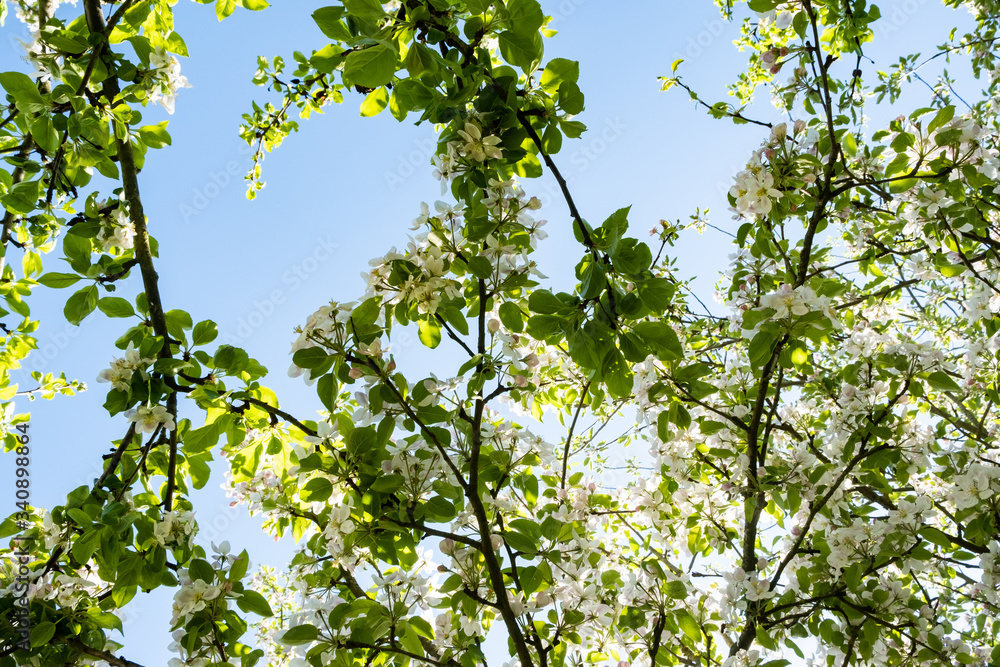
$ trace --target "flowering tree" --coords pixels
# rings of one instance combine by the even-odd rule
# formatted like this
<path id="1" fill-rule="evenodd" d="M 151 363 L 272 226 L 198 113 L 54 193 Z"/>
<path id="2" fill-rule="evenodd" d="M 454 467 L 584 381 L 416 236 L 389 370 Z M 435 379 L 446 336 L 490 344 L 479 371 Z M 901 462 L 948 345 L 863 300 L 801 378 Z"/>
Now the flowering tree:
<path id="1" fill-rule="evenodd" d="M 317 420 L 293 415 L 262 382 L 267 371 L 242 348 L 213 345 L 217 326 L 162 303 L 157 280 L 156 211 L 144 212 L 138 169 L 170 140 L 165 124 L 141 125 L 140 107 L 158 101 L 170 112 L 185 81 L 175 56 L 186 52 L 166 0 L 83 1 L 77 20 L 53 18 L 57 2 L 19 0 L 13 10 L 35 35 L 28 54 L 34 74 L 0 73 L 6 98 L 0 123 L 2 250 L 21 256 L 21 266 L 1 260 L 5 325 L 2 349 L 5 448 L 19 467 L 31 460 L 26 414 L 14 414 L 12 374 L 36 345 L 28 302 L 34 291 L 80 285 L 65 304 L 65 316 L 75 324 L 93 312 L 140 319 L 115 342 L 122 355 L 98 379 L 110 383 L 105 406 L 124 431 L 94 485 L 75 489 L 51 513 L 23 505 L 0 528 L 11 539 L 0 576 L 0 665 L 136 665 L 112 634 L 133 597 L 159 587 L 173 587 L 173 665 L 521 665 L 789 665 L 942 665 L 999 663 L 1000 460 L 997 453 L 1000 304 L 999 3 L 994 0 L 944 0 L 973 12 L 975 31 L 949 35 L 936 55 L 967 67 L 983 92 L 958 98 L 945 77 L 927 93 L 927 105 L 870 132 L 864 107 L 896 100 L 923 62 L 911 56 L 869 81 L 862 68 L 880 11 L 863 0 L 716 0 L 725 16 L 739 19 L 749 66 L 731 90 L 734 102 L 708 103 L 673 71 L 662 87 L 683 87 L 715 117 L 744 125 L 753 151 L 731 190 L 735 255 L 719 286 L 724 315 L 702 309 L 666 254 L 682 227 L 661 222 L 656 252 L 630 236 L 627 206 L 596 225 L 583 218 L 555 162 L 563 140 L 584 133 L 577 62 L 543 58 L 547 19 L 536 0 L 347 0 L 312 14 L 331 44 L 294 62 L 261 59 L 256 81 L 281 95 L 246 114 L 241 134 L 256 151 L 248 194 L 260 191 L 262 159 L 313 110 L 360 95 L 362 115 L 418 116 L 439 130 L 433 171 L 448 202 L 420 206 L 408 247 L 373 261 L 365 292 L 356 302 L 323 304 L 298 331 L 290 372 L 314 387 L 326 409 Z M 208 484 L 216 455 L 224 460 L 229 491 L 277 537 L 291 532 L 300 547 L 286 570 L 249 573 L 250 555 L 200 543 L 190 490 Z M 517 182 L 548 171 L 561 186 L 580 254 L 572 292 L 546 290 L 531 254 L 545 237 L 538 204 Z M 403 327 L 415 327 L 428 355 L 461 360 L 438 376 L 418 377 L 397 366 L 389 345 Z M 626 482 L 610 486 L 604 461 L 630 440 L 642 445 Z M 764 83 L 773 90 L 774 122 L 751 117 L 750 96 Z M 40 395 L 73 394 L 80 383 L 35 373 Z M 216 16 L 267 8 L 266 0 L 215 0 Z M 135 303 L 105 293 L 126 279 L 143 282 Z M 488 655 L 482 640 L 494 625 L 507 640 L 504 656 Z M 43 255 L 61 252 L 73 272 L 44 272 Z M 624 421 L 627 435 L 609 438 L 604 427 Z"/>

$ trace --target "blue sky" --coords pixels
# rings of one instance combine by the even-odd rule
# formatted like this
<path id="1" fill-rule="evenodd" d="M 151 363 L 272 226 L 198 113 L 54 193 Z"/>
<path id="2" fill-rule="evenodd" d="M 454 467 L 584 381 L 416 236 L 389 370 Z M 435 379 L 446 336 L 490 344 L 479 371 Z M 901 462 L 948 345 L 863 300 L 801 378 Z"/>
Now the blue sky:
<path id="1" fill-rule="evenodd" d="M 140 182 L 151 233 L 160 241 L 159 274 L 164 307 L 187 309 L 196 320 L 216 320 L 224 341 L 238 343 L 272 371 L 268 382 L 288 410 L 303 418 L 314 417 L 319 404 L 311 389 L 286 376 L 293 328 L 327 300 L 351 301 L 364 291 L 360 275 L 369 259 L 406 244 L 408 228 L 421 203 L 441 198 L 428 166 L 434 139 L 432 126 L 398 122 L 387 113 L 369 120 L 358 116 L 359 96 L 345 95 L 345 102 L 309 120 L 263 163 L 266 187 L 253 202 L 246 201 L 243 175 L 250 166 L 249 153 L 236 128 L 252 100 L 275 100 L 272 94 L 251 84 L 258 54 L 290 57 L 293 50 L 308 52 L 328 43 L 308 16 L 325 2 L 299 0 L 258 13 L 241 11 L 219 24 L 211 7 L 183 1 L 176 6 L 176 27 L 185 39 L 192 58 L 182 60 L 182 70 L 194 87 L 180 91 L 175 115 L 167 116 L 159 107 L 146 109 L 144 123 L 169 119 L 173 146 L 149 154 Z M 684 57 L 681 74 L 709 100 L 721 100 L 745 59 L 730 45 L 739 27 L 722 22 L 712 2 L 541 0 L 559 34 L 546 42 L 546 56 L 579 59 L 587 108 L 579 118 L 591 128 L 580 140 L 568 141 L 555 159 L 568 179 L 582 215 L 596 225 L 619 207 L 631 205 L 632 233 L 643 240 L 660 218 L 685 219 L 698 207 L 712 207 L 712 223 L 734 231 L 723 193 L 767 130 L 711 120 L 680 91 L 660 92 L 657 76 L 669 74 L 671 62 Z M 65 323 L 60 312 L 71 292 L 39 289 L 33 297 L 33 316 L 44 322 L 37 333 L 40 349 L 24 366 L 87 381 L 91 390 L 77 397 L 17 404 L 19 412 L 31 408 L 35 457 L 31 466 L 33 505 L 49 507 L 63 502 L 68 491 L 97 477 L 101 455 L 126 429 L 124 417 L 109 418 L 101 408 L 107 387 L 94 381 L 116 352 L 112 344 L 128 324 L 94 313 L 77 328 Z M 221 473 L 196 497 L 203 541 L 230 539 L 235 551 L 247 547 L 256 561 L 281 566 L 293 549 L 289 539 L 276 544 L 256 531 L 257 522 L 232 509 L 219 488 Z M 944 41 L 941 25 L 952 25 L 959 18 L 930 0 L 902 0 L 880 4 L 887 23 L 883 43 L 867 51 L 884 70 L 919 40 Z M 549 176 L 522 184 L 528 193 L 542 198 L 549 237 L 537 254 L 539 266 L 556 287 L 568 288 L 580 251 L 571 234 L 567 211 Z M 135 618 L 127 624 L 125 657 L 148 666 L 166 664 L 171 590 L 134 601 Z M 699 275 L 698 290 L 705 302 L 730 250 L 726 236 L 710 230 L 702 236 L 689 234 L 675 250 L 681 275 Z M 0 69 L 28 71 L 15 37 L 28 37 L 11 15 L 0 43 Z M 396 349 L 415 368 L 429 364 L 416 343 Z M 3 461 L 0 488 L 12 489 L 12 465 Z M 57 252 L 46 257 L 46 270 L 65 270 Z M 137 274 L 117 294 L 131 298 L 138 286 Z M 869 77 L 877 66 L 864 64 Z M 886 109 L 882 120 L 899 113 Z M 913 99 L 927 95 L 917 87 Z"/>

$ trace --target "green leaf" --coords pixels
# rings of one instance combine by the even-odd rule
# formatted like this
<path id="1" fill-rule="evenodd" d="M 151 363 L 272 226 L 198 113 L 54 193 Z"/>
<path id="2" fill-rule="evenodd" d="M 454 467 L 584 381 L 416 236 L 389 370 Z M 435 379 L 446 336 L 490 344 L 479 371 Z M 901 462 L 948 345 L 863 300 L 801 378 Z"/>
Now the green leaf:
<path id="1" fill-rule="evenodd" d="M 544 15 L 537 0 L 508 0 L 507 7 L 509 18 L 509 28 L 513 31 L 524 34 L 537 33 L 544 21 Z"/>
<path id="2" fill-rule="evenodd" d="M 215 580 L 215 572 L 211 565 L 203 559 L 196 558 L 190 561 L 189 572 L 192 580 L 201 580 L 210 584 Z"/>
<path id="3" fill-rule="evenodd" d="M 360 109 L 360 115 L 363 117 L 370 117 L 375 116 L 382 112 L 386 107 L 389 100 L 389 95 L 386 87 L 380 87 L 368 94 L 362 103 Z"/>
<path id="4" fill-rule="evenodd" d="M 702 638 L 701 630 L 697 621 L 687 610 L 681 609 L 675 612 L 678 624 L 681 629 L 688 638 L 695 642 L 700 642 Z"/>
<path id="5" fill-rule="evenodd" d="M 578 85 L 573 82 L 567 81 L 560 85 L 558 96 L 558 106 L 569 115 L 576 115 L 583 112 L 585 104 L 585 98 Z"/>
<path id="6" fill-rule="evenodd" d="M 561 58 L 555 58 L 546 65 L 541 77 L 541 85 L 548 93 L 555 93 L 563 82 L 567 82 L 577 83 L 579 76 L 579 62 Z"/>
<path id="7" fill-rule="evenodd" d="M 56 629 L 56 625 L 49 621 L 44 621 L 31 628 L 30 637 L 30 644 L 32 648 L 42 646 L 50 642 L 55 635 Z"/>
<path id="8" fill-rule="evenodd" d="M 391 83 L 396 70 L 397 60 L 397 52 L 387 46 L 379 44 L 363 50 L 350 53 L 346 58 L 344 66 L 344 75 L 351 83 L 369 88 L 377 88 Z"/>
<path id="9" fill-rule="evenodd" d="M 0 87 L 14 97 L 21 111 L 40 111 L 44 104 L 44 100 L 38 90 L 37 85 L 31 78 L 21 72 L 2 72 L 0 76 Z"/>
<path id="10" fill-rule="evenodd" d="M 216 14 L 219 21 L 223 20 L 232 14 L 235 9 L 236 4 L 235 0 L 217 0 L 215 7 Z"/>
<path id="11" fill-rule="evenodd" d="M 927 381 L 930 386 L 938 391 L 955 392 L 960 392 L 961 388 L 949 375 L 941 371 L 937 371 L 927 375 Z"/>
<path id="12" fill-rule="evenodd" d="M 351 39 L 351 36 L 349 32 L 345 35 L 346 30 L 344 25 L 341 21 L 345 14 L 345 8 L 338 6 L 331 6 L 318 9 L 312 15 L 313 20 L 324 34 L 330 39 L 341 40 Z"/>
<path id="13" fill-rule="evenodd" d="M 507 30 L 499 34 L 499 45 L 501 53 L 507 62 L 519 67 L 527 73 L 533 71 L 543 54 L 543 47 L 540 33 L 534 31 L 526 33 Z"/>
<path id="14" fill-rule="evenodd" d="M 426 346 L 432 349 L 436 348 L 441 343 L 441 327 L 437 321 L 428 318 L 420 321 L 419 325 L 418 336 L 421 342 Z"/>
<path id="15" fill-rule="evenodd" d="M 386 14 L 381 4 L 378 0 L 343 0 L 344 7 L 350 15 L 364 20 L 373 21 L 377 21 L 385 18 Z"/>
<path id="16" fill-rule="evenodd" d="M 130 317 L 136 315 L 132 305 L 128 300 L 118 297 L 104 297 L 99 299 L 97 306 L 104 314 L 110 317 Z"/>
<path id="17" fill-rule="evenodd" d="M 171 31 L 167 36 L 163 43 L 163 45 L 166 51 L 185 57 L 189 57 L 189 52 L 183 39 L 177 32 Z M 166 122 L 164 122 L 159 125 L 166 126 Z M 169 144 L 169 138 L 167 142 Z"/>
<path id="18" fill-rule="evenodd" d="M 155 125 L 149 125 L 143 126 L 138 129 L 139 138 L 148 146 L 152 148 L 162 148 L 163 146 L 171 144 L 171 138 L 166 129 L 168 121 L 163 121 Z"/>
<path id="19" fill-rule="evenodd" d="M 521 309 L 515 304 L 511 302 L 505 302 L 500 305 L 498 313 L 500 320 L 507 329 L 515 333 L 523 333 L 524 323 Z"/>
<path id="20" fill-rule="evenodd" d="M 666 584 L 666 591 L 667 596 L 673 599 L 686 599 L 688 596 L 688 591 L 687 587 L 683 582 L 677 581 L 671 581 Z"/>
<path id="21" fill-rule="evenodd" d="M 304 369 L 311 369 L 319 367 L 326 362 L 329 355 L 322 347 L 310 347 L 302 349 L 296 351 L 293 356 L 293 364 Z"/>
<path id="22" fill-rule="evenodd" d="M 683 357 L 683 349 L 675 332 L 668 322 L 664 321 L 657 322 L 641 322 L 635 325 L 634 331 L 653 351 L 660 360 L 675 360 Z"/>
<path id="23" fill-rule="evenodd" d="M 209 320 L 205 320 L 195 325 L 193 329 L 192 338 L 193 345 L 202 345 L 207 344 L 215 340 L 218 335 L 218 328 L 216 322 Z"/>
<path id="24" fill-rule="evenodd" d="M 638 293 L 642 303 L 654 313 L 659 314 L 663 313 L 672 304 L 675 291 L 673 283 L 664 278 L 649 278 L 638 285 Z"/>
<path id="25" fill-rule="evenodd" d="M 560 299 L 547 290 L 535 290 L 529 297 L 529 308 L 533 313 L 542 314 L 553 314 L 565 308 L 566 304 Z"/>
<path id="26" fill-rule="evenodd" d="M 305 484 L 300 493 L 301 498 L 307 502 L 324 502 L 332 496 L 333 487 L 332 483 L 327 478 L 314 478 Z"/>
<path id="27" fill-rule="evenodd" d="M 81 279 L 80 275 L 65 273 L 50 272 L 43 275 L 38 278 L 39 283 L 47 287 L 59 289 L 73 285 Z"/>
<path id="28" fill-rule="evenodd" d="M 258 592 L 251 590 L 244 590 L 237 600 L 237 604 L 241 610 L 250 613 L 254 613 L 263 617 L 272 617 L 273 613 L 266 599 Z"/>
<path id="29" fill-rule="evenodd" d="M 294 627 L 285 632 L 283 636 L 278 641 L 283 644 L 290 645 L 296 645 L 308 643 L 314 641 L 318 636 L 318 630 L 314 625 L 307 624 Z"/>
<path id="30" fill-rule="evenodd" d="M 93 284 L 83 288 L 72 295 L 67 302 L 64 308 L 64 315 L 70 323 L 77 325 L 97 307 L 99 296 L 97 287 Z"/>
<path id="31" fill-rule="evenodd" d="M 217 426 L 218 422 L 214 422 L 200 428 L 187 431 L 184 435 L 183 440 L 183 451 L 187 454 L 196 454 L 206 451 L 215 445 L 218 441 L 220 434 Z"/>

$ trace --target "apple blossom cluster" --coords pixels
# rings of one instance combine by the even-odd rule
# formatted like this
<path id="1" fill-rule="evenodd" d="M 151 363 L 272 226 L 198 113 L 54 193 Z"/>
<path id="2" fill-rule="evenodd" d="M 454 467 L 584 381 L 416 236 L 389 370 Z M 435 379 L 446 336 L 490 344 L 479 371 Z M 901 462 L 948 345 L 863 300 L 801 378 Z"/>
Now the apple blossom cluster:
<path id="1" fill-rule="evenodd" d="M 354 303 L 341 304 L 336 302 L 332 302 L 320 308 L 307 318 L 305 326 L 296 328 L 299 337 L 292 343 L 291 354 L 303 349 L 317 347 L 323 342 L 328 341 L 338 345 L 347 345 L 344 327 L 350 318 Z M 288 373 L 289 377 L 297 377 L 306 372 L 305 380 L 307 385 L 311 385 L 317 378 L 313 378 L 307 370 L 299 367 L 293 363 L 290 367 Z"/>
<path id="2" fill-rule="evenodd" d="M 185 627 L 196 613 L 209 609 L 213 616 L 220 616 L 228 607 L 225 594 L 224 585 L 211 584 L 201 579 L 193 579 L 187 570 L 182 570 L 177 574 L 180 586 L 174 596 L 171 623 L 173 640 L 167 649 L 180 656 L 168 661 L 168 667 L 206 667 L 210 664 L 219 664 L 213 660 L 213 654 L 217 655 L 218 649 L 212 644 L 211 635 L 199 637 L 199 641 L 193 643 L 185 641 L 188 634 Z"/>
<path id="3" fill-rule="evenodd" d="M 115 248 L 120 251 L 133 249 L 135 230 L 134 225 L 130 219 L 126 203 L 113 203 L 110 199 L 105 204 L 105 214 L 101 215 L 97 241 L 105 252 Z"/>
<path id="4" fill-rule="evenodd" d="M 125 416 L 132 422 L 136 423 L 136 430 L 140 432 L 151 434 L 161 428 L 168 431 L 173 431 L 176 427 L 173 416 L 164 405 L 141 405 L 125 411 Z"/>
<path id="5" fill-rule="evenodd" d="M 447 142 L 442 142 L 439 151 L 430 158 L 433 166 L 432 176 L 441 182 L 441 195 L 447 192 L 449 184 L 457 177 L 479 166 L 487 160 L 502 159 L 501 139 L 494 135 L 484 133 L 480 120 L 473 116 L 461 123 L 461 127 L 456 130 L 458 138 Z"/>
<path id="6" fill-rule="evenodd" d="M 97 382 L 110 383 L 116 390 L 128 393 L 131 391 L 131 383 L 133 375 L 138 371 L 143 380 L 148 379 L 147 368 L 156 360 L 149 358 L 140 357 L 140 352 L 134 347 L 134 343 L 130 341 L 123 357 L 113 359 L 110 367 L 101 371 L 97 378 Z"/>
<path id="7" fill-rule="evenodd" d="M 754 152 L 745 169 L 741 171 L 734 177 L 735 183 L 729 190 L 729 196 L 735 200 L 735 205 L 730 209 L 735 212 L 737 217 L 752 218 L 764 217 L 769 214 L 773 206 L 773 201 L 781 197 L 782 193 L 774 188 L 774 177 L 766 168 L 761 158 L 764 151 L 761 149 Z"/>
<path id="8" fill-rule="evenodd" d="M 160 520 L 155 523 L 153 529 L 153 535 L 159 545 L 166 547 L 176 547 L 182 549 L 190 549 L 194 544 L 193 540 L 198 531 L 193 511 L 182 511 L 172 510 L 163 514 Z"/>
<path id="9" fill-rule="evenodd" d="M 169 53 L 162 47 L 157 47 L 149 56 L 150 69 L 149 74 L 150 95 L 149 101 L 154 103 L 158 101 L 169 114 L 173 114 L 178 91 L 182 88 L 187 88 L 191 87 L 186 77 L 182 75 L 179 61 L 175 56 Z"/>

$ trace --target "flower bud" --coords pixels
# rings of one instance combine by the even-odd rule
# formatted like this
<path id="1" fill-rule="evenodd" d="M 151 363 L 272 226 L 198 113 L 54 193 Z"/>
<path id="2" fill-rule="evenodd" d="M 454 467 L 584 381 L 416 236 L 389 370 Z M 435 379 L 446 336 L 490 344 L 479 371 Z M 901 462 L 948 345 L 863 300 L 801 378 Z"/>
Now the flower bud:
<path id="1" fill-rule="evenodd" d="M 771 65 L 775 62 L 776 58 L 776 54 L 774 50 L 769 50 L 761 53 L 761 59 L 765 64 Z"/>
<path id="2" fill-rule="evenodd" d="M 492 334 L 496 334 L 500 328 L 501 324 L 499 320 L 491 317 L 488 321 L 487 326 L 488 331 Z"/>
<path id="3" fill-rule="evenodd" d="M 546 591 L 541 591 L 535 594 L 535 604 L 539 607 L 543 607 L 547 606 L 552 603 L 552 598 Z"/>
<path id="4" fill-rule="evenodd" d="M 355 366 L 350 369 L 349 373 L 349 377 L 356 379 L 363 377 L 364 373 L 363 368 Z"/>
<path id="5" fill-rule="evenodd" d="M 773 159 L 776 153 L 774 149 L 769 147 L 765 149 L 764 153 L 765 157 L 769 160 Z"/>
<path id="6" fill-rule="evenodd" d="M 521 375 L 516 375 L 514 379 L 517 386 L 522 388 L 527 386 L 529 384 L 528 380 L 525 376 Z"/>
<path id="7" fill-rule="evenodd" d="M 446 555 L 450 555 L 454 552 L 455 544 L 454 540 L 450 538 L 446 538 L 441 541 L 439 545 L 439 549 L 441 553 Z"/>
<path id="8" fill-rule="evenodd" d="M 783 64 L 779 63 L 774 65 L 769 70 L 772 75 L 777 73 L 781 71 L 782 65 Z"/>
<path id="9" fill-rule="evenodd" d="M 492 534 L 490 538 L 491 540 L 492 549 L 496 550 L 500 549 L 503 545 L 504 541 L 501 535 L 497 534 Z"/>
<path id="10" fill-rule="evenodd" d="M 787 124 L 783 122 L 773 126 L 771 134 L 772 139 L 779 142 L 784 140 L 787 134 Z"/>
<path id="11" fill-rule="evenodd" d="M 805 121 L 801 119 L 795 121 L 794 126 L 794 134 L 799 134 L 805 131 L 807 126 Z"/>
<path id="12" fill-rule="evenodd" d="M 533 196 L 528 200 L 527 204 L 527 208 L 531 210 L 537 210 L 541 208 L 542 204 L 538 198 Z"/>

